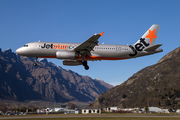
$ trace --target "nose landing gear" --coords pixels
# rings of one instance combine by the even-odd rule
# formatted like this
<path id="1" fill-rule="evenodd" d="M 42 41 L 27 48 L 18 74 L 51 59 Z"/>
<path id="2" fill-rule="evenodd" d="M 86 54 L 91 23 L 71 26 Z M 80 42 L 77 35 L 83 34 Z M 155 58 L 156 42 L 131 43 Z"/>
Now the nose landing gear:
<path id="1" fill-rule="evenodd" d="M 33 63 L 33 66 L 37 66 L 37 63 Z"/>
<path id="2" fill-rule="evenodd" d="M 85 69 L 88 70 L 89 68 L 88 64 L 87 66 L 87 61 L 83 61 L 82 63 Z"/>
<path id="3" fill-rule="evenodd" d="M 37 58 L 38 60 L 37 56 L 35 59 L 35 63 L 33 63 L 33 66 L 37 66 Z"/>

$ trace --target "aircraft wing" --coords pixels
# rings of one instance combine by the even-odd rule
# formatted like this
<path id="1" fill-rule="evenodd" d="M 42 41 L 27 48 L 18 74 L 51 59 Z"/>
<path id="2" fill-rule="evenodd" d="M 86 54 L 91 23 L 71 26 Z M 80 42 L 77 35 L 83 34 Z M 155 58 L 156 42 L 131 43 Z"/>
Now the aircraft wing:
<path id="1" fill-rule="evenodd" d="M 78 54 L 79 52 L 82 57 L 86 57 L 84 56 L 86 55 L 90 56 L 90 51 L 93 50 L 94 47 L 98 44 L 98 40 L 101 35 L 102 37 L 104 32 L 101 33 L 97 34 L 96 34 L 91 37 L 87 40 L 75 48 L 74 51 L 78 52 Z"/>

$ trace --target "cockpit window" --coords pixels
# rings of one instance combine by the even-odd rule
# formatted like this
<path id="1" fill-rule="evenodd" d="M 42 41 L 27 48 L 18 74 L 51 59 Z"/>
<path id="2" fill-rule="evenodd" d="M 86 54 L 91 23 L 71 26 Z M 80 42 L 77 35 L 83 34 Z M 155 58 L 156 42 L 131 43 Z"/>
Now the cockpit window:
<path id="1" fill-rule="evenodd" d="M 28 45 L 24 45 L 24 47 L 28 47 Z"/>

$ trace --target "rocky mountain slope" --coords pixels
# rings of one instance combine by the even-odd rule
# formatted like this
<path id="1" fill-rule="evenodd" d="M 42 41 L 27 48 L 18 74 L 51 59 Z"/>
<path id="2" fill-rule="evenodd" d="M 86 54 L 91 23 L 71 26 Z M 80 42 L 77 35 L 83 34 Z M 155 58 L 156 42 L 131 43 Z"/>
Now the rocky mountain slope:
<path id="1" fill-rule="evenodd" d="M 2 52 L 0 48 L 0 99 L 12 100 L 19 101 L 34 100 L 34 101 L 38 100 L 53 101 L 60 102 L 77 101 L 82 102 L 93 101 L 100 94 L 106 92 L 109 88 L 114 87 L 102 81 L 97 79 L 93 79 L 87 76 L 82 76 L 70 70 L 66 70 L 61 67 L 49 62 L 45 59 L 41 59 L 38 63 L 36 67 L 32 65 L 34 59 L 32 58 L 24 57 L 17 55 L 11 51 L 11 49 Z"/>
<path id="2" fill-rule="evenodd" d="M 126 81 L 120 85 L 110 89 L 105 93 L 102 94 L 97 97 L 93 104 L 93 107 L 108 107 L 112 106 L 125 107 L 143 107 L 147 105 L 151 106 L 168 107 L 180 108 L 180 47 L 165 55 L 157 64 L 150 66 L 149 66 L 141 70 L 132 76 Z"/>

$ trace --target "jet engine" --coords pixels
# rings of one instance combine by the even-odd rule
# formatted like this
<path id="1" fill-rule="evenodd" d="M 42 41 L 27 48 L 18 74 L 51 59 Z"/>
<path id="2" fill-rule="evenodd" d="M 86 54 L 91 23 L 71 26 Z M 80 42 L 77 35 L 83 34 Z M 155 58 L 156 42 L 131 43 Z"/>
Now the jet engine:
<path id="1" fill-rule="evenodd" d="M 72 60 L 63 60 L 63 65 L 72 66 L 82 65 L 82 61 Z"/>
<path id="2" fill-rule="evenodd" d="M 57 59 L 74 59 L 78 57 L 78 56 L 75 52 L 63 51 L 57 51 L 56 54 Z"/>

